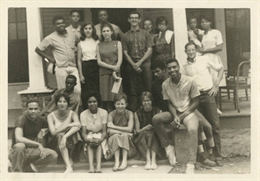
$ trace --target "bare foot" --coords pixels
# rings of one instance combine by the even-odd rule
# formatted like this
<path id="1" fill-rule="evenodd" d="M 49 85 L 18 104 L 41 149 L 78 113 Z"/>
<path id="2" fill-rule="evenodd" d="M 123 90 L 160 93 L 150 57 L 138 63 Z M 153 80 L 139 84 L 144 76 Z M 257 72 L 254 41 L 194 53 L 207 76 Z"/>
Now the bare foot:
<path id="1" fill-rule="evenodd" d="M 67 167 L 64 173 L 72 173 L 73 171 L 72 167 Z"/>
<path id="2" fill-rule="evenodd" d="M 144 170 L 150 170 L 151 168 L 150 162 L 147 162 L 144 168 L 146 169 Z"/>
<path id="3" fill-rule="evenodd" d="M 151 164 L 151 170 L 154 170 L 158 168 L 156 167 L 158 167 L 156 163 L 155 162 Z"/>
<path id="4" fill-rule="evenodd" d="M 74 164 L 72 159 L 70 157 L 69 161 L 71 166 L 73 166 L 73 164 Z"/>
<path id="5" fill-rule="evenodd" d="M 89 173 L 94 173 L 94 167 L 92 166 L 90 166 Z"/>

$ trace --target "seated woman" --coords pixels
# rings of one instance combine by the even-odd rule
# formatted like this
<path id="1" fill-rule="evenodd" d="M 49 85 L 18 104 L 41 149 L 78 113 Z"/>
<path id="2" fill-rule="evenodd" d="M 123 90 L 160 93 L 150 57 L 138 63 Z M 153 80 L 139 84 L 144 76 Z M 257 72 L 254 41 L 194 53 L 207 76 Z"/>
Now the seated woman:
<path id="1" fill-rule="evenodd" d="M 107 124 L 109 136 L 108 141 L 108 145 L 111 155 L 113 155 L 114 153 L 115 159 L 115 166 L 113 167 L 113 171 L 121 171 L 126 169 L 127 167 L 127 154 L 130 157 L 134 155 L 136 151 L 135 147 L 132 141 L 132 134 L 134 123 L 133 117 L 133 113 L 130 111 L 126 109 L 127 103 L 127 96 L 124 94 L 119 94 L 117 95 L 116 95 L 114 103 L 116 110 L 113 111 L 109 113 L 108 118 L 108 124 Z M 122 161 L 121 165 L 119 167 L 120 161 L 119 162 L 120 155 L 120 151 L 122 151 L 123 158 Z"/>
<path id="2" fill-rule="evenodd" d="M 102 147 L 104 151 L 104 147 L 106 143 L 106 132 L 107 118 L 108 114 L 107 111 L 98 107 L 101 98 L 100 97 L 99 93 L 95 92 L 90 92 L 87 96 L 86 98 L 88 107 L 88 109 L 84 111 L 80 114 L 80 118 L 82 126 L 82 135 L 83 139 L 87 144 L 88 155 L 89 165 L 90 168 L 89 173 L 101 173 L 101 167 Z M 96 155 L 96 161 L 97 163 L 96 170 L 94 170 L 93 160 L 94 158 L 94 151 Z"/>
<path id="3" fill-rule="evenodd" d="M 62 94 L 58 94 L 55 98 L 55 104 L 57 105 L 58 109 L 59 110 L 54 111 L 49 114 L 47 118 L 49 129 L 51 135 L 48 140 L 47 145 L 47 147 L 51 148 L 58 152 L 60 152 L 63 159 L 65 163 L 66 167 L 65 173 L 68 173 L 73 172 L 72 165 L 72 161 L 70 157 L 73 151 L 75 145 L 79 140 L 76 133 L 80 128 L 81 127 L 78 116 L 74 111 L 68 109 L 68 107 L 70 103 L 70 99 L 67 94 L 61 93 Z"/>
<path id="4" fill-rule="evenodd" d="M 151 93 L 146 91 L 142 93 L 141 97 L 141 101 L 142 105 L 138 111 L 134 113 L 135 125 L 135 129 L 138 135 L 134 142 L 137 148 L 141 154 L 145 157 L 146 157 L 146 163 L 145 168 L 146 170 L 153 169 L 151 170 L 157 169 L 156 156 L 156 154 L 162 157 L 165 155 L 163 147 L 160 146 L 159 140 L 154 130 L 153 129 L 153 125 L 152 120 L 153 116 L 161 111 L 160 109 L 152 106 L 152 95 Z"/>

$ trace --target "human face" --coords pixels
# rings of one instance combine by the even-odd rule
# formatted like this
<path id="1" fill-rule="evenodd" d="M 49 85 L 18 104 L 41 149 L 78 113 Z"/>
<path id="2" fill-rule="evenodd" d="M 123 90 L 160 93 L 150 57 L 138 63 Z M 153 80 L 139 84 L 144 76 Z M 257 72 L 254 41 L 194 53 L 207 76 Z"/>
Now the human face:
<path id="1" fill-rule="evenodd" d="M 187 46 L 187 47 L 185 51 L 186 55 L 187 53 L 188 58 L 193 59 L 196 57 L 196 53 L 197 51 L 195 45 L 191 45 Z"/>
<path id="2" fill-rule="evenodd" d="M 158 24 L 158 29 L 162 32 L 166 31 L 168 26 L 167 25 L 165 21 L 162 22 Z"/>
<path id="3" fill-rule="evenodd" d="M 66 82 L 66 91 L 68 92 L 72 92 L 73 91 L 76 84 L 75 80 L 72 78 L 67 78 L 65 84 Z"/>
<path id="4" fill-rule="evenodd" d="M 108 18 L 108 15 L 106 11 L 100 11 L 99 14 L 98 18 L 101 24 L 102 23 L 106 23 Z"/>
<path id="5" fill-rule="evenodd" d="M 55 30 L 58 32 L 64 32 L 65 30 L 65 23 L 63 19 L 60 19 L 55 21 L 55 25 L 53 26 L 55 26 Z"/>
<path id="6" fill-rule="evenodd" d="M 167 69 L 168 73 L 171 77 L 173 79 L 177 78 L 177 76 L 178 78 L 180 74 L 179 69 L 180 69 L 178 64 L 176 62 L 172 62 L 172 63 L 167 64 Z"/>
<path id="7" fill-rule="evenodd" d="M 70 17 L 73 23 L 78 23 L 80 19 L 80 14 L 77 12 L 73 12 Z"/>
<path id="8" fill-rule="evenodd" d="M 190 20 L 190 24 L 189 24 L 191 29 L 194 30 L 197 28 L 197 20 L 195 18 Z"/>
<path id="9" fill-rule="evenodd" d="M 92 32 L 93 30 L 91 25 L 88 25 L 84 27 L 84 32 L 87 38 L 91 38 L 92 36 Z"/>
<path id="10" fill-rule="evenodd" d="M 88 101 L 88 109 L 89 109 L 91 113 L 96 113 L 97 112 L 98 104 L 97 99 L 93 96 L 89 98 Z"/>
<path id="11" fill-rule="evenodd" d="M 160 80 L 162 80 L 164 76 L 164 70 L 161 69 L 157 67 L 157 69 L 156 67 L 153 71 L 155 79 Z"/>
<path id="12" fill-rule="evenodd" d="M 66 110 L 68 106 L 68 104 L 65 98 L 64 97 L 60 97 L 59 101 L 57 102 L 57 106 L 59 110 Z"/>
<path id="13" fill-rule="evenodd" d="M 142 21 L 141 20 L 138 14 L 131 14 L 129 18 L 128 19 L 128 20 L 130 23 L 132 27 L 136 27 L 140 25 L 138 24 Z"/>
<path id="14" fill-rule="evenodd" d="M 143 101 L 142 99 L 142 104 L 145 109 L 150 109 L 152 105 L 152 101 L 151 100 L 148 96 L 144 96 Z"/>
<path id="15" fill-rule="evenodd" d="M 102 34 L 105 40 L 111 40 L 111 35 L 113 34 L 109 27 L 104 27 L 102 30 Z"/>
<path id="16" fill-rule="evenodd" d="M 202 19 L 201 22 L 201 27 L 205 30 L 209 30 L 210 28 L 211 22 L 205 19 Z"/>
<path id="17" fill-rule="evenodd" d="M 34 120 L 37 118 L 39 111 L 40 113 L 39 104 L 36 102 L 32 102 L 28 104 L 27 108 L 27 112 L 30 118 Z"/>
<path id="18" fill-rule="evenodd" d="M 122 99 L 120 100 L 115 103 L 115 107 L 118 112 L 123 112 L 125 109 L 127 105 L 127 104 L 124 99 Z"/>
<path id="19" fill-rule="evenodd" d="M 149 32 L 153 31 L 152 30 L 152 22 L 150 20 L 146 20 L 145 22 L 144 20 L 144 29 Z"/>

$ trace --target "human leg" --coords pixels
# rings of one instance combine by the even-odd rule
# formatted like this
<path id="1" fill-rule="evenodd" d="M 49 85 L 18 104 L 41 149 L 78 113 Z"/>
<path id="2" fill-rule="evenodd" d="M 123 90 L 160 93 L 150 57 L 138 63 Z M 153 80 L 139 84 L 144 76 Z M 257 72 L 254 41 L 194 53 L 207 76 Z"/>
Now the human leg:
<path id="1" fill-rule="evenodd" d="M 140 67 L 141 67 L 142 71 L 141 73 L 143 82 L 144 91 L 147 91 L 151 92 L 152 86 L 152 75 L 151 66 L 151 62 L 150 60 L 146 60 Z"/>
<path id="2" fill-rule="evenodd" d="M 77 67 L 69 67 L 69 73 L 70 75 L 74 75 L 76 77 L 77 81 L 76 83 L 77 83 L 75 87 L 74 86 L 74 90 L 79 91 L 77 92 L 81 93 L 81 87 L 79 75 Z"/>
<path id="3" fill-rule="evenodd" d="M 115 164 L 113 168 L 113 171 L 118 171 L 119 166 L 120 162 L 119 161 L 120 153 L 120 149 L 117 149 L 114 153 L 115 160 Z"/>
<path id="4" fill-rule="evenodd" d="M 11 149 L 9 155 L 10 160 L 12 164 L 12 171 L 15 172 L 23 172 L 23 169 L 24 163 L 26 160 L 26 154 L 25 152 L 26 148 L 25 144 L 21 143 L 16 143 Z"/>
<path id="5" fill-rule="evenodd" d="M 200 98 L 200 108 L 203 109 L 204 116 L 211 125 L 212 126 L 214 143 L 215 143 L 215 147 L 213 150 L 213 152 L 216 158 L 216 160 L 222 160 L 221 149 L 220 130 L 219 117 L 217 112 L 217 108 L 214 97 L 207 95 L 205 95 Z"/>
<path id="6" fill-rule="evenodd" d="M 146 154 L 146 162 L 145 169 L 148 170 L 151 168 L 151 160 L 150 149 L 147 149 Z"/>
<path id="7" fill-rule="evenodd" d="M 55 71 L 55 73 L 57 84 L 58 89 L 65 88 L 66 86 L 65 82 L 67 75 L 69 75 L 68 71 L 67 69 L 69 68 L 60 68 L 56 66 Z"/>
<path id="8" fill-rule="evenodd" d="M 96 168 L 96 172 L 99 173 L 101 172 L 101 164 L 102 150 L 101 145 L 99 145 L 96 149 L 96 160 L 97 164 Z"/>
<path id="9" fill-rule="evenodd" d="M 87 150 L 88 154 L 89 165 L 90 169 L 89 167 L 89 173 L 94 173 L 94 167 L 93 163 L 94 157 L 93 148 L 92 147 L 88 145 L 87 148 L 88 146 L 88 152 Z"/>
<path id="10" fill-rule="evenodd" d="M 138 109 L 138 80 L 139 74 L 133 69 L 131 65 L 128 64 L 127 67 L 127 69 L 129 77 L 130 90 L 129 91 L 129 109 L 134 112 Z"/>
<path id="11" fill-rule="evenodd" d="M 151 167 L 152 171 L 153 170 L 157 169 L 156 157 L 156 153 L 152 150 L 151 151 L 152 158 Z"/>
<path id="12" fill-rule="evenodd" d="M 127 160 L 128 150 L 127 150 L 123 148 L 122 149 L 122 157 L 123 155 L 121 166 L 120 164 L 119 170 L 121 170 L 121 171 L 126 169 L 127 165 Z"/>

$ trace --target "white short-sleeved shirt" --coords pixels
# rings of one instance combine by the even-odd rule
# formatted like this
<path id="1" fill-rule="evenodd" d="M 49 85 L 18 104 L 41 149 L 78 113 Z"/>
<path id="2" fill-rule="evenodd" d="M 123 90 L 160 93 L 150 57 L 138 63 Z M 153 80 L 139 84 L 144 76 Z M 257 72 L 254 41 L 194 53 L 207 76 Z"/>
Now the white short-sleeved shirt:
<path id="1" fill-rule="evenodd" d="M 203 37 L 201 42 L 205 50 L 206 49 L 214 48 L 218 45 L 219 45 L 223 43 L 222 35 L 220 31 L 215 29 L 211 29 L 211 30 L 206 33 L 208 34 L 203 34 Z"/>
<path id="2" fill-rule="evenodd" d="M 102 124 L 107 124 L 107 119 L 108 115 L 107 111 L 99 107 L 96 114 L 92 114 L 88 109 L 84 111 L 80 114 L 80 119 L 82 127 L 86 126 L 86 128 L 88 131 L 96 133 L 101 131 L 102 129 Z"/>
<path id="3" fill-rule="evenodd" d="M 205 91 L 211 89 L 213 86 L 213 82 L 212 78 L 210 74 L 210 68 L 214 69 L 214 70 L 218 71 L 222 68 L 222 64 L 218 64 L 213 62 L 208 59 L 208 56 L 197 56 L 194 61 L 194 62 L 187 61 L 187 62 L 188 63 L 183 66 L 188 76 L 194 77 L 193 78 L 197 84 L 198 87 L 200 91 Z"/>
<path id="4" fill-rule="evenodd" d="M 77 36 L 73 32 L 69 31 L 63 36 L 64 35 L 59 35 L 57 31 L 55 31 L 43 39 L 42 41 L 38 46 L 38 48 L 42 51 L 46 50 L 49 46 L 51 47 L 56 63 L 57 66 L 60 67 L 76 66 L 75 58 L 75 54 L 76 44 L 79 40 Z"/>
<path id="5" fill-rule="evenodd" d="M 171 101 L 171 102 L 177 111 L 182 112 L 186 111 L 188 109 L 191 99 L 196 97 L 200 95 L 200 93 L 195 81 L 190 77 L 189 77 L 182 75 L 181 74 L 181 78 L 178 84 L 176 86 L 175 82 L 174 84 L 171 77 L 165 80 L 162 85 L 162 91 L 164 100 L 168 100 Z"/>
<path id="6" fill-rule="evenodd" d="M 99 40 L 95 40 L 92 38 L 90 39 L 86 38 L 85 40 L 81 41 L 80 41 L 78 45 L 79 45 L 82 51 L 82 61 L 86 61 L 90 60 L 97 59 L 97 53 L 96 49 L 97 45 L 99 42 Z"/>

